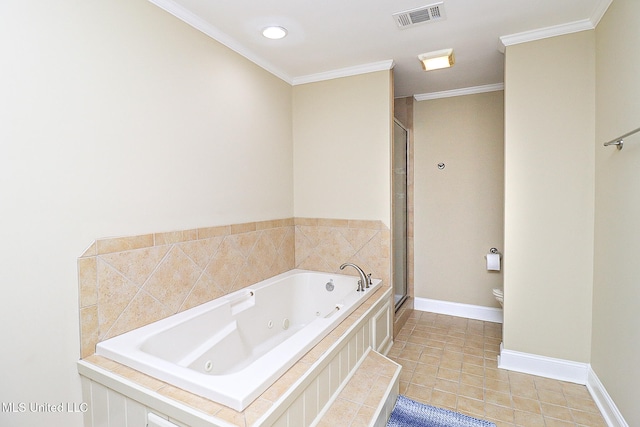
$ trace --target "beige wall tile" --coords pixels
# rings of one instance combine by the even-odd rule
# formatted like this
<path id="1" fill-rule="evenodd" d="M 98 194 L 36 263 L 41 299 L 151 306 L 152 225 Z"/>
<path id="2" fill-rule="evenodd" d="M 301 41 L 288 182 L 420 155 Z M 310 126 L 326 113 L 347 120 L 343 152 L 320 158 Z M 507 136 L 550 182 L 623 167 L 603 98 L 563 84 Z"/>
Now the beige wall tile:
<path id="1" fill-rule="evenodd" d="M 383 223 L 379 221 L 365 220 L 349 220 L 349 227 L 352 228 L 360 228 L 377 230 L 381 229 L 386 228 Z"/>
<path id="2" fill-rule="evenodd" d="M 178 247 L 192 260 L 201 268 L 205 269 L 208 264 L 211 260 L 213 256 L 217 251 L 225 236 L 216 236 L 213 237 L 190 241 L 178 244 Z"/>
<path id="3" fill-rule="evenodd" d="M 92 355 L 95 351 L 95 345 L 98 341 L 99 326 L 98 317 L 98 308 L 96 304 L 92 306 L 83 308 L 80 309 L 80 324 L 81 346 L 81 358 L 82 358 Z"/>
<path id="4" fill-rule="evenodd" d="M 171 246 L 156 246 L 152 247 L 111 253 L 99 256 L 100 261 L 106 263 L 113 268 L 120 274 L 133 283 L 138 287 L 142 287 L 161 261 L 166 255 Z"/>
<path id="5" fill-rule="evenodd" d="M 99 339 L 104 339 L 107 332 L 140 289 L 103 261 L 98 260 L 98 316 L 100 328 L 99 329 Z"/>
<path id="6" fill-rule="evenodd" d="M 235 234 L 246 233 L 256 231 L 256 225 L 255 221 L 250 223 L 234 224 L 231 225 L 231 234 Z"/>
<path id="7" fill-rule="evenodd" d="M 225 295 L 226 293 L 206 274 L 202 274 L 183 303 L 179 309 L 179 311 L 187 310 L 188 309 L 207 302 Z"/>
<path id="8" fill-rule="evenodd" d="M 124 332 L 203 303 L 291 269 L 299 268 L 337 273 L 340 264 L 349 260 L 354 261 L 373 272 L 375 277 L 388 281 L 388 265 L 389 232 L 379 221 L 359 221 L 306 218 L 286 218 L 259 222 L 220 226 L 181 231 L 97 240 L 78 262 L 80 307 L 96 306 L 81 315 L 82 354 L 85 358 L 98 341 Z M 97 257 L 87 256 L 95 252 Z M 94 313 L 94 321 L 89 313 Z"/>
<path id="9" fill-rule="evenodd" d="M 143 290 L 140 290 L 126 307 L 119 315 L 113 324 L 100 339 L 107 339 L 167 317 L 175 313 L 162 304 Z"/>
<path id="10" fill-rule="evenodd" d="M 97 254 L 99 255 L 108 253 L 125 251 L 134 249 L 138 249 L 146 247 L 150 247 L 154 245 L 154 238 L 153 234 L 147 234 L 147 235 L 102 239 L 97 241 Z"/>
<path id="11" fill-rule="evenodd" d="M 345 228 L 349 226 L 349 220 L 335 219 L 318 218 L 317 221 L 317 226 L 324 227 L 340 227 Z"/>
<path id="12" fill-rule="evenodd" d="M 231 234 L 231 226 L 227 225 L 225 226 L 209 227 L 205 228 L 201 228 L 197 230 L 199 239 L 212 238 L 210 237 L 225 236 Z"/>
<path id="13" fill-rule="evenodd" d="M 85 258 L 79 258 L 77 263 L 78 267 L 79 294 L 80 308 L 91 306 L 97 304 L 97 275 L 96 256 Z"/>
<path id="14" fill-rule="evenodd" d="M 162 233 L 158 233 L 154 234 L 154 245 L 163 245 L 175 243 L 188 241 L 197 239 L 198 235 L 198 230 L 193 229 L 191 230 L 179 231 Z"/>
<path id="15" fill-rule="evenodd" d="M 314 227 L 318 225 L 318 220 L 314 218 L 303 218 L 298 217 L 294 218 L 294 224 L 297 226 L 312 226 Z"/>
<path id="16" fill-rule="evenodd" d="M 196 283 L 202 272 L 200 268 L 188 257 L 179 248 L 174 246 L 164 258 L 146 282 L 143 289 L 167 307 L 171 313 L 177 312 L 189 293 Z"/>

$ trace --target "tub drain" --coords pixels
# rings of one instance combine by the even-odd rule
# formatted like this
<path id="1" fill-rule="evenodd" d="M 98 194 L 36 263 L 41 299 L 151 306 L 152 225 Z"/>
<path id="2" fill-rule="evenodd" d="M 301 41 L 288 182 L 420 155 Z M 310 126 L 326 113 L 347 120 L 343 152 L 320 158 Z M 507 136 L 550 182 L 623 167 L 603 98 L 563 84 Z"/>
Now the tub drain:
<path id="1" fill-rule="evenodd" d="M 210 360 L 209 360 L 205 362 L 204 367 L 204 368 L 206 372 L 210 372 L 213 368 L 213 362 Z"/>

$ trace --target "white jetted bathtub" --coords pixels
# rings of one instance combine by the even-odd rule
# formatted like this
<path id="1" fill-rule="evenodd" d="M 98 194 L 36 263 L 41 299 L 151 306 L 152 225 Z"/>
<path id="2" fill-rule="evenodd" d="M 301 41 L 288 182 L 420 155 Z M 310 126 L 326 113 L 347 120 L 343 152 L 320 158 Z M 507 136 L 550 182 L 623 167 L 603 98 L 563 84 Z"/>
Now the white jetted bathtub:
<path id="1" fill-rule="evenodd" d="M 105 341 L 98 343 L 96 353 L 183 389 L 210 399 L 239 411 L 243 410 L 329 332 L 357 308 L 364 298 L 380 286 L 380 280 L 373 280 L 371 287 L 363 292 L 357 292 L 358 278 L 354 276 L 298 270 L 291 270 L 215 300 Z"/>

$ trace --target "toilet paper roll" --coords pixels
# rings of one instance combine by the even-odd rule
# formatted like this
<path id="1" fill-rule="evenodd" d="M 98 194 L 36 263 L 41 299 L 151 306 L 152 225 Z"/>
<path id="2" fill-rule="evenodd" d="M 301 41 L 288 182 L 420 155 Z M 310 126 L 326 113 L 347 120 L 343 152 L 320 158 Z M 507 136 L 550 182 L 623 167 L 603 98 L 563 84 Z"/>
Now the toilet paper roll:
<path id="1" fill-rule="evenodd" d="M 500 254 L 496 254 L 490 253 L 486 255 L 487 265 L 487 270 L 496 271 L 500 271 Z"/>

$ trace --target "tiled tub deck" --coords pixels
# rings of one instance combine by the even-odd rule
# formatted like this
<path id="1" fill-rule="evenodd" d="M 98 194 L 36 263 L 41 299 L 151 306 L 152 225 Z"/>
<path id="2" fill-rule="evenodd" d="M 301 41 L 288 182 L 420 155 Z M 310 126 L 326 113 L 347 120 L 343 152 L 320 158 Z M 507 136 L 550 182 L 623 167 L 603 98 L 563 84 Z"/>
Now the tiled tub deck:
<path id="1" fill-rule="evenodd" d="M 257 426 L 297 427 L 311 425 L 325 425 L 339 410 L 341 403 L 339 395 L 343 389 L 350 393 L 354 383 L 348 381 L 361 375 L 377 384 L 377 391 L 367 399 L 363 398 L 352 418 L 349 425 L 384 425 L 397 394 L 399 383 L 399 366 L 377 353 L 386 353 L 392 345 L 393 313 L 391 288 L 385 286 L 374 293 L 353 313 L 322 340 L 246 409 L 240 412 L 180 389 L 100 356 L 92 355 L 77 362 L 83 385 L 84 401 L 90 402 L 90 410 L 84 415 L 85 426 L 146 426 L 149 412 L 178 426 L 204 427 Z M 376 402 L 375 396 L 382 400 Z"/>

